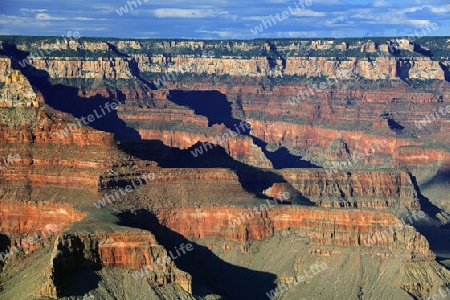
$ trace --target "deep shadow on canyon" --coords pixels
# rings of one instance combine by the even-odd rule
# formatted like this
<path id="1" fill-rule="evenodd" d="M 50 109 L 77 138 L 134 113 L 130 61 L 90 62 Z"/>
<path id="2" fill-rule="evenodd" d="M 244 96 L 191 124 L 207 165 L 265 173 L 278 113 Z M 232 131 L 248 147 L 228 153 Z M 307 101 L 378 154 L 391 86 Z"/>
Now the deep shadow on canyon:
<path id="1" fill-rule="evenodd" d="M 290 154 L 288 150 L 284 147 L 279 148 L 277 151 L 271 152 L 266 149 L 267 143 L 260 139 L 250 134 L 251 129 L 244 128 L 244 131 L 240 126 L 241 122 L 245 122 L 245 120 L 237 119 L 233 117 L 231 104 L 227 99 L 226 95 L 214 90 L 210 91 L 193 91 L 171 90 L 167 99 L 180 106 L 186 106 L 194 110 L 195 114 L 204 116 L 208 118 L 208 126 L 215 124 L 223 124 L 230 130 L 252 138 L 254 144 L 258 146 L 273 165 L 274 169 L 291 168 L 318 168 L 320 167 L 304 160 L 297 156 Z"/>
<path id="2" fill-rule="evenodd" d="M 263 199 L 268 198 L 262 192 L 276 183 L 280 183 L 289 184 L 282 176 L 270 170 L 253 167 L 235 160 L 228 155 L 222 147 L 218 146 L 199 156 L 194 158 L 191 152 L 198 147 L 202 147 L 202 143 L 198 142 L 186 150 L 182 150 L 178 148 L 164 145 L 161 141 L 156 140 L 148 141 L 133 141 L 121 142 L 119 147 L 126 152 L 140 158 L 155 161 L 163 168 L 226 168 L 235 171 L 243 188 L 247 191 Z M 291 196 L 294 204 L 314 206 L 315 204 L 304 196 L 299 192 Z"/>
<path id="3" fill-rule="evenodd" d="M 11 243 L 11 242 L 10 238 L 6 235 L 0 233 L 0 258 L 2 258 L 5 259 L 5 255 L 1 255 L 3 254 L 7 254 L 8 253 L 10 249 L 8 247 Z M 0 267 L 2 266 L 3 262 L 2 259 L 0 259 Z M 0 269 L 1 271 L 1 268 Z"/>
<path id="4" fill-rule="evenodd" d="M 187 151 L 166 147 L 160 144 L 142 140 L 137 130 L 129 127 L 119 117 L 116 110 L 109 112 L 104 108 L 105 115 L 101 111 L 107 102 L 117 101 L 122 102 L 126 101 L 125 96 L 121 92 L 117 91 L 118 100 L 112 96 L 108 98 L 98 95 L 89 98 L 79 97 L 78 88 L 59 84 L 51 84 L 48 72 L 37 69 L 29 65 L 23 69 L 18 63 L 27 57 L 30 53 L 18 49 L 15 45 L 5 44 L 0 53 L 11 58 L 12 68 L 21 71 L 33 87 L 40 91 L 44 98 L 46 104 L 52 108 L 72 115 L 78 119 L 96 113 L 101 116 L 88 125 L 95 129 L 113 133 L 118 141 L 124 141 L 120 148 L 130 154 L 142 159 L 157 161 L 163 167 L 210 168 L 218 167 L 229 168 L 236 171 L 243 186 L 247 191 L 253 193 L 262 198 L 266 198 L 261 191 L 270 187 L 274 183 L 287 183 L 281 176 L 269 170 L 261 170 L 236 161 L 227 155 L 220 146 L 203 155 L 194 159 L 192 155 Z M 223 123 L 234 132 L 233 124 L 238 124 L 242 121 L 232 117 L 231 106 L 224 95 L 216 91 L 204 91 L 194 92 L 172 91 L 168 98 L 179 105 L 187 105 L 193 108 L 197 114 L 208 116 L 210 125 L 217 123 Z M 284 148 L 272 153 L 265 150 L 266 143 L 250 135 L 248 130 L 242 134 L 250 136 L 277 168 L 288 167 L 317 167 L 303 160 L 298 157 L 292 155 Z M 150 144 L 159 148 L 157 152 L 170 153 L 164 157 L 172 156 L 177 158 L 163 161 L 160 156 L 142 151 Z M 311 204 L 306 198 L 300 196 L 304 202 Z M 199 147 L 202 143 L 198 143 L 191 148 Z M 131 142 L 132 147 L 127 147 Z M 137 72 L 132 72 L 137 76 Z"/>
<path id="5" fill-rule="evenodd" d="M 449 248 L 450 238 L 450 223 L 445 224 L 441 224 L 441 222 L 437 216 L 440 215 L 448 216 L 448 214 L 433 203 L 426 196 L 422 194 L 421 189 L 418 184 L 416 177 L 410 174 L 411 180 L 416 190 L 421 208 L 434 221 L 432 226 L 427 226 L 420 224 L 414 226 L 421 234 L 425 236 L 428 241 L 432 251 L 437 254 L 437 261 L 450 259 L 450 252 Z M 421 185 L 424 190 L 428 187 L 431 186 L 438 188 L 450 182 L 450 171 L 446 168 L 445 168 L 437 172 L 437 174 L 425 182 Z M 448 265 L 445 266 L 450 270 Z"/>
<path id="6" fill-rule="evenodd" d="M 125 98 L 119 90 L 117 93 L 117 99 L 112 96 L 108 98 L 102 96 L 98 94 L 95 97 L 85 98 L 78 95 L 79 88 L 68 86 L 61 84 L 52 84 L 50 81 L 50 76 L 47 71 L 37 69 L 29 65 L 23 68 L 18 64 L 29 55 L 29 52 L 20 50 L 14 45 L 5 43 L 0 51 L 0 54 L 9 56 L 11 60 L 11 67 L 16 70 L 20 70 L 34 88 L 38 90 L 43 95 L 46 104 L 52 108 L 72 115 L 77 118 L 87 118 L 90 114 L 97 115 L 94 121 L 87 125 L 95 129 L 114 133 L 117 139 L 128 139 L 135 140 L 140 139 L 140 135 L 135 129 L 127 127 L 124 121 L 119 118 L 116 110 L 108 110 L 104 108 L 106 103 L 119 102 L 124 102 Z"/>
<path id="7" fill-rule="evenodd" d="M 166 249 L 176 255 L 174 249 L 182 244 L 192 243 L 193 250 L 181 255 L 174 261 L 177 267 L 186 272 L 192 275 L 192 293 L 197 296 L 202 296 L 202 286 L 229 299 L 243 300 L 252 299 L 267 299 L 266 293 L 277 287 L 274 281 L 277 275 L 269 273 L 257 271 L 233 265 L 222 260 L 206 247 L 190 241 L 179 234 L 160 224 L 158 219 L 151 213 L 145 210 L 140 210 L 133 212 L 124 212 L 119 214 L 120 221 L 119 225 L 133 227 L 151 231 L 155 236 L 159 244 L 163 245 Z"/>
<path id="8" fill-rule="evenodd" d="M 113 133 L 120 142 L 120 149 L 139 158 L 155 161 L 163 168 L 227 168 L 235 171 L 244 189 L 262 198 L 267 198 L 261 192 L 276 183 L 287 183 L 282 176 L 270 170 L 259 169 L 242 163 L 231 158 L 222 147 L 218 146 L 195 158 L 190 152 L 203 144 L 199 142 L 186 150 L 165 146 L 161 141 L 148 141 L 142 140 L 137 130 L 128 127 L 119 117 L 116 111 L 112 111 L 88 125 L 96 129 Z M 175 262 L 180 268 L 192 274 L 194 293 L 198 291 L 198 286 L 204 285 L 221 294 L 227 295 L 231 299 L 265 299 L 265 293 L 276 286 L 272 283 L 276 275 L 251 270 L 231 265 L 221 260 L 205 247 L 194 244 L 193 258 L 188 256 L 181 258 Z M 13 69 L 19 69 L 27 78 L 33 87 L 41 92 L 47 104 L 53 108 L 73 115 L 78 118 L 85 117 L 95 110 L 100 114 L 100 106 L 104 107 L 106 103 L 116 101 L 125 102 L 126 98 L 119 90 L 116 97 L 112 96 L 108 98 L 98 95 L 88 98 L 78 96 L 79 89 L 61 84 L 52 84 L 48 72 L 31 67 L 21 68 L 18 63 L 30 53 L 19 50 L 13 45 L 7 45 L 0 53 L 11 57 Z M 225 95 L 216 91 L 177 91 L 171 91 L 168 99 L 176 104 L 190 107 L 196 114 L 208 117 L 208 126 L 215 124 L 224 124 L 226 128 L 236 132 L 235 125 L 239 125 L 242 120 L 233 117 L 230 103 Z M 134 214 L 128 212 L 121 214 L 122 224 L 152 231 L 167 250 L 189 241 L 182 236 L 161 225 L 153 215 L 146 211 L 140 211 Z M 318 167 L 296 156 L 292 155 L 283 147 L 274 152 L 266 151 L 267 143 L 250 134 L 250 129 L 239 133 L 250 137 L 272 163 L 275 169 L 288 168 L 313 168 Z M 438 233 L 435 229 L 426 228 L 418 230 L 430 241 L 431 250 L 442 249 L 448 241 L 449 234 Z M 434 218 L 440 210 L 421 194 L 418 185 L 414 182 L 423 210 Z M 144 84 L 149 84 L 141 79 L 134 62 L 130 62 L 131 73 Z M 390 130 L 404 130 L 393 119 L 389 124 Z M 313 205 L 308 199 L 298 195 L 303 205 L 308 202 Z M 224 282 L 224 287 L 218 286 L 220 281 Z M 91 285 L 84 290 L 91 290 Z M 450 78 L 446 72 L 446 79 Z"/>

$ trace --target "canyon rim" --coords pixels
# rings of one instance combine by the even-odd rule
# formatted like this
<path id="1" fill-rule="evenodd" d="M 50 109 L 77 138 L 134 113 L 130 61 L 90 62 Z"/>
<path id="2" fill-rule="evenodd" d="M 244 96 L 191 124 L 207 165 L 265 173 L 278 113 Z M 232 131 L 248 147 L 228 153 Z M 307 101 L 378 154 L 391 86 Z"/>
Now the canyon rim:
<path id="1" fill-rule="evenodd" d="M 240 18 L 228 9 L 177 6 L 168 0 L 167 7 L 141 0 L 103 4 L 93 0 L 92 11 L 101 7 L 101 16 L 57 14 L 46 6 L 18 8 L 18 17 L 34 16 L 32 25 L 62 24 L 50 30 L 83 33 L 62 41 L 58 34 L 17 34 L 0 28 L 0 158 L 0 225 L 0 299 L 181 299 L 185 300 L 296 299 L 445 299 L 450 287 L 450 119 L 442 110 L 450 106 L 450 37 L 433 35 L 446 25 L 438 17 L 445 17 L 450 8 L 431 3 L 419 8 L 438 15 L 423 26 L 430 32 L 412 40 L 407 35 L 366 37 L 298 37 L 292 23 L 329 17 L 323 24 L 343 25 L 349 16 L 333 20 L 321 1 L 311 2 L 278 22 L 259 30 L 255 40 L 251 29 L 268 23 L 266 17 L 282 11 L 289 5 L 274 4 L 272 13 L 261 6 L 261 14 Z M 117 24 L 133 23 L 147 13 L 173 30 L 182 30 L 179 22 L 206 21 L 192 31 L 205 34 L 205 38 L 163 35 L 148 31 L 131 34 L 131 24 L 117 30 L 116 35 L 103 31 L 113 14 Z M 238 22 L 246 18 L 233 37 L 208 38 L 213 25 L 219 28 L 223 22 Z M 380 14 L 397 6 L 377 0 L 369 7 Z M 84 25 L 95 21 L 100 36 Z M 238 39 L 241 31 L 253 36 Z M 326 266 L 311 274 L 312 267 Z M 165 30 L 161 24 L 150 30 Z M 276 31 L 292 35 L 278 37 Z"/>

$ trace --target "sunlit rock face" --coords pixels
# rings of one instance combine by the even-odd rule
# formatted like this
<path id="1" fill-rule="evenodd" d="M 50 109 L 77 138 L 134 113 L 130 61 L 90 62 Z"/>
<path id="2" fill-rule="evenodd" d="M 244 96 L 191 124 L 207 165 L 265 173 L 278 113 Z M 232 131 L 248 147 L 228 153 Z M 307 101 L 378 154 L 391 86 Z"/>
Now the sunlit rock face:
<path id="1" fill-rule="evenodd" d="M 5 85 L 0 92 L 0 108 L 4 108 L 6 107 L 10 108 L 15 107 L 39 107 L 36 94 L 33 89 L 28 80 L 21 72 L 17 70 L 13 70 L 6 78 Z"/>
<path id="2" fill-rule="evenodd" d="M 443 178 L 448 174 L 450 121 L 444 117 L 429 123 L 421 130 L 414 124 L 450 101 L 447 60 L 438 61 L 418 54 L 408 40 L 400 39 L 381 44 L 365 40 L 352 43 L 325 39 L 321 40 L 268 42 L 262 41 L 109 41 L 92 39 L 60 44 L 53 55 L 34 57 L 27 68 L 15 69 L 23 57 L 0 56 L 0 158 L 14 155 L 19 159 L 0 170 L 0 247 L 19 245 L 35 233 L 55 225 L 59 230 L 8 259 L 1 270 L 9 280 L 0 297 L 15 297 L 13 282 L 29 277 L 42 284 L 21 284 L 20 289 L 55 299 L 70 295 L 70 284 L 63 281 L 82 270 L 95 274 L 96 284 L 89 287 L 98 299 L 108 299 L 110 290 L 119 299 L 141 299 L 146 287 L 156 293 L 145 295 L 152 299 L 220 299 L 203 295 L 210 290 L 237 300 L 210 282 L 213 272 L 223 273 L 222 266 L 240 269 L 242 283 L 251 278 L 292 283 L 292 270 L 301 271 L 319 259 L 326 259 L 330 267 L 320 280 L 293 290 L 295 300 L 316 294 L 303 291 L 315 286 L 322 287 L 331 298 L 354 299 L 358 293 L 335 297 L 341 290 L 376 291 L 387 291 L 383 298 L 406 299 L 406 291 L 420 298 L 450 282 L 450 274 L 435 262 L 436 243 L 426 230 L 414 228 L 416 224 L 393 229 L 400 221 L 400 213 L 425 211 L 430 224 L 445 223 L 445 212 L 421 194 L 421 180 L 434 188 L 436 181 L 444 192 L 429 198 L 440 204 L 450 203 Z M 139 286 L 131 275 L 189 241 L 205 251 L 194 261 L 189 257 L 180 265 L 182 258 L 143 275 Z M 106 102 L 118 102 L 117 110 L 87 125 L 78 126 L 76 118 L 86 117 Z M 29 53 L 39 53 L 38 49 L 52 49 L 55 43 L 45 40 L 21 43 L 16 48 Z M 124 188 L 145 173 L 155 173 L 155 179 L 126 193 Z M 397 57 L 389 54 L 389 44 L 394 42 L 411 57 Z M 307 242 L 292 243 L 283 238 L 295 231 Z M 21 266 L 35 266 L 35 273 L 16 273 Z M 98 200 L 114 193 L 117 199 L 99 205 Z M 328 51 L 353 51 L 346 56 L 327 55 Z M 196 55 L 206 50 L 214 51 L 214 56 L 203 58 Z M 240 291 L 230 280 L 218 281 L 227 283 L 226 289 Z M 252 126 L 245 132 L 237 127 L 246 121 Z M 115 130 L 119 125 L 124 129 L 120 138 Z M 202 285 L 200 295 L 195 294 L 198 282 Z M 351 268 L 360 264 L 364 274 Z M 442 232 L 439 224 L 430 231 Z M 161 78 L 167 81 L 160 85 L 154 83 Z M 325 89 L 317 89 L 321 81 L 325 83 Z M 0 51 L 7 49 L 0 41 Z"/>

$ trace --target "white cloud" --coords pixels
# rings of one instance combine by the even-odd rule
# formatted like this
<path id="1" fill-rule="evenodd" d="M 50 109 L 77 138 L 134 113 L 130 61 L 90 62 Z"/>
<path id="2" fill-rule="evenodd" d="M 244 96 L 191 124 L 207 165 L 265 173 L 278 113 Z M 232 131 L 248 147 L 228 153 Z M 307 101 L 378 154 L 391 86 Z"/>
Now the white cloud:
<path id="1" fill-rule="evenodd" d="M 99 31 L 97 32 L 104 31 L 105 31 L 109 29 L 109 27 L 89 27 L 88 31 L 89 30 L 94 31 Z"/>
<path id="2" fill-rule="evenodd" d="M 269 17 L 265 16 L 252 16 L 250 17 L 242 17 L 241 20 L 259 21 L 265 20 Z"/>
<path id="3" fill-rule="evenodd" d="M 372 3 L 372 6 L 375 7 L 391 7 L 391 4 L 385 1 L 381 0 L 377 1 L 376 1 Z"/>
<path id="4" fill-rule="evenodd" d="M 427 25 L 431 23 L 429 20 L 408 20 L 408 23 L 414 25 L 418 27 L 418 26 L 422 26 Z"/>
<path id="5" fill-rule="evenodd" d="M 32 9 L 26 8 L 22 8 L 21 7 L 20 12 L 29 13 L 42 13 L 48 11 L 48 9 Z"/>
<path id="6" fill-rule="evenodd" d="M 97 18 L 81 17 L 76 17 L 72 18 L 68 18 L 71 20 L 80 21 L 108 21 L 112 19 L 104 18 Z"/>
<path id="7" fill-rule="evenodd" d="M 338 12 L 332 13 L 338 16 L 332 19 L 326 21 L 325 24 L 329 26 L 334 24 L 339 21 L 342 22 L 345 20 L 347 24 L 352 24 L 354 20 L 355 22 L 363 24 L 398 25 L 402 24 L 416 27 L 429 24 L 430 22 L 429 20 L 417 19 L 412 19 L 405 14 L 412 13 L 423 10 L 426 6 L 417 6 L 413 7 L 399 9 L 390 9 L 387 11 L 380 11 L 374 8 L 352 9 L 345 12 Z"/>
<path id="8" fill-rule="evenodd" d="M 336 24 L 337 22 L 341 22 L 341 23 L 345 20 L 347 20 L 347 16 L 339 16 L 337 17 L 332 19 L 326 20 L 323 23 L 328 26 Z"/>
<path id="9" fill-rule="evenodd" d="M 339 0 L 312 0 L 313 4 L 332 5 L 342 4 L 344 3 Z"/>
<path id="10" fill-rule="evenodd" d="M 94 18 L 80 17 L 76 17 L 74 18 L 72 19 L 74 20 L 78 20 L 83 21 L 87 20 L 85 21 L 90 20 L 98 20 Z M 105 20 L 104 18 L 103 20 Z"/>
<path id="11" fill-rule="evenodd" d="M 147 38 L 149 34 L 150 35 L 152 35 L 153 36 L 158 34 L 160 32 L 149 31 L 145 31 L 143 32 L 139 32 L 139 34 L 144 35 L 146 36 L 136 37 L 137 38 Z"/>
<path id="12" fill-rule="evenodd" d="M 113 5 L 105 4 L 96 3 L 91 5 L 91 9 L 92 7 L 96 13 L 108 14 L 114 12 L 115 12 L 116 9 L 119 9 L 119 7 L 111 6 Z"/>
<path id="13" fill-rule="evenodd" d="M 278 28 L 260 34 L 265 37 L 298 37 L 305 36 L 308 30 L 317 30 L 307 35 L 328 36 L 346 36 L 379 30 L 384 32 L 389 31 L 395 36 L 401 29 L 413 30 L 435 22 L 439 23 L 439 31 L 445 34 L 445 29 L 449 27 L 450 0 L 421 0 L 401 1 L 379 0 L 352 1 L 346 0 L 312 0 L 313 5 L 297 11 L 293 0 L 246 0 L 198 0 L 193 3 L 188 3 L 184 0 L 152 0 L 145 3 L 141 0 L 142 5 L 130 11 L 128 17 L 119 19 L 115 10 L 126 5 L 128 0 L 110 1 L 85 1 L 77 0 L 69 1 L 63 6 L 56 6 L 49 0 L 40 0 L 38 6 L 26 5 L 19 1 L 8 0 L 15 4 L 14 16 L 0 17 L 1 31 L 29 34 L 57 34 L 59 30 L 83 27 L 80 33 L 115 36 L 123 36 L 135 34 L 141 36 L 173 36 L 176 27 L 176 37 L 186 35 L 192 37 L 217 38 L 255 38 L 247 29 L 257 25 L 262 21 L 285 11 L 289 12 L 289 18 Z M 157 24 L 156 32 L 139 32 L 144 24 Z M 289 5 L 296 13 L 292 14 L 288 7 Z M 204 27 L 212 31 L 201 31 Z M 33 2 L 38 0 L 22 0 L 28 2 Z M 181 28 L 181 23 L 186 24 L 185 28 Z"/>
<path id="14" fill-rule="evenodd" d="M 322 12 L 317 12 L 307 9 L 303 10 L 294 10 L 295 14 L 291 14 L 289 10 L 287 10 L 289 13 L 289 18 L 294 17 L 319 17 L 326 16 L 326 13 Z M 270 19 L 270 16 L 251 16 L 249 17 L 244 17 L 240 19 L 242 20 L 257 21 L 261 21 L 265 20 Z M 279 14 L 281 17 L 282 13 L 281 11 L 277 13 Z M 276 14 L 276 13 L 275 13 L 271 15 L 275 18 Z"/>
<path id="15" fill-rule="evenodd" d="M 416 6 L 414 7 L 403 9 L 398 10 L 399 13 L 403 13 L 408 12 L 410 13 L 419 11 L 424 9 L 427 6 Z"/>
<path id="16" fill-rule="evenodd" d="M 204 30 L 196 30 L 195 32 L 203 33 L 209 35 L 217 36 L 221 38 L 230 39 L 248 38 L 248 34 L 245 30 L 245 34 L 239 31 L 228 31 Z"/>
<path id="17" fill-rule="evenodd" d="M 159 9 L 154 10 L 154 15 L 159 18 L 205 18 L 217 16 L 222 13 L 215 11 L 211 9 L 188 9 L 166 8 L 161 8 Z"/>
<path id="18" fill-rule="evenodd" d="M 35 29 L 40 28 L 40 29 L 51 26 L 51 23 L 47 21 L 37 20 L 37 22 L 35 18 L 14 16 L 2 14 L 1 16 L 0 14 L 0 25 L 3 24 L 8 25 L 8 27 L 13 28 L 31 28 Z"/>
<path id="19" fill-rule="evenodd" d="M 450 12 L 450 4 L 446 5 L 444 5 L 439 7 L 429 6 L 430 10 L 435 13 L 446 13 Z"/>
<path id="20" fill-rule="evenodd" d="M 58 20 L 68 20 L 68 18 L 60 17 L 54 17 L 49 14 L 43 13 L 40 13 L 36 14 L 36 19 L 39 20 L 51 21 Z"/>
<path id="21" fill-rule="evenodd" d="M 326 16 L 326 13 L 324 12 L 317 12 L 307 9 L 303 9 L 299 11 L 293 11 L 296 13 L 292 15 L 294 16 L 305 17 L 319 17 Z"/>
<path id="22" fill-rule="evenodd" d="M 300 37 L 313 37 L 317 36 L 317 33 L 314 31 L 299 31 L 291 32 L 287 31 L 289 32 L 276 32 L 277 36 L 280 37 L 289 37 L 293 38 Z"/>

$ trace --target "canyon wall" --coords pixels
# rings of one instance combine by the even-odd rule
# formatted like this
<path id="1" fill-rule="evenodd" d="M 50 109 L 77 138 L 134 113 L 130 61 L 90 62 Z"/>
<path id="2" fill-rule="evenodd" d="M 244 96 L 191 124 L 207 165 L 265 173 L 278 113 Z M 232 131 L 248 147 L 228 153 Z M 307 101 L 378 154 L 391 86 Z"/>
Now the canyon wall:
<path id="1" fill-rule="evenodd" d="M 288 228 L 298 228 L 308 237 L 313 245 L 331 245 L 345 247 L 367 247 L 367 246 L 393 250 L 408 250 L 410 256 L 404 257 L 411 259 L 415 256 L 427 257 L 429 261 L 435 260 L 435 256 L 429 249 L 429 245 L 426 239 L 411 226 L 406 226 L 392 214 L 382 212 L 327 209 L 275 206 L 269 207 L 275 203 L 263 203 L 264 207 L 256 212 L 239 208 L 225 207 L 218 209 L 211 207 L 172 209 L 158 209 L 157 216 L 160 224 L 188 238 L 196 238 L 200 239 L 210 237 L 231 241 L 244 242 L 271 237 L 276 231 Z M 383 239 L 374 238 L 383 231 Z M 372 244 L 368 241 L 373 238 L 375 242 Z M 390 225 L 393 230 L 388 229 Z"/>
<path id="2" fill-rule="evenodd" d="M 210 248 L 247 251 L 246 242 L 270 239 L 278 232 L 293 228 L 300 229 L 311 241 L 310 253 L 330 255 L 321 245 L 381 251 L 400 250 L 406 262 L 416 262 L 417 256 L 429 263 L 435 259 L 427 239 L 412 227 L 400 225 L 395 232 L 389 229 L 401 222 L 390 210 L 399 207 L 416 213 L 424 204 L 409 169 L 440 170 L 448 169 L 450 121 L 444 116 L 421 127 L 416 124 L 450 102 L 447 59 L 423 56 L 410 44 L 400 43 L 407 55 L 397 57 L 388 52 L 387 44 L 334 41 L 278 41 L 276 45 L 257 41 L 216 43 L 196 41 L 70 41 L 57 45 L 45 40 L 16 44 L 18 50 L 39 53 L 39 49 L 55 49 L 54 54 L 32 58 L 29 67 L 18 67 L 25 57 L 9 51 L 9 42 L 0 42 L 0 61 L 0 157 L 18 153 L 19 159 L 1 169 L 0 231 L 8 237 L 11 245 L 17 245 L 41 228 L 53 223 L 65 230 L 42 242 L 40 247 L 54 246 L 41 294 L 55 298 L 64 295 L 62 280 L 80 268 L 123 268 L 137 270 L 168 253 L 156 240 L 157 232 L 118 227 L 109 218 L 104 224 L 100 209 L 131 213 L 132 219 L 122 219 L 128 226 L 158 230 L 162 225 L 186 238 L 205 240 Z M 151 282 L 159 285 L 178 284 L 191 293 L 192 277 L 170 262 L 149 277 Z M 93 208 L 93 203 L 107 193 L 115 192 L 146 173 L 155 173 L 155 179 L 105 207 Z M 98 122 L 65 131 L 75 120 L 71 115 L 81 117 L 107 102 L 118 101 L 117 110 Z M 206 143 L 217 144 L 216 136 L 222 136 L 242 121 L 250 122 L 251 129 L 208 149 Z M 338 167 L 359 153 L 366 153 L 358 165 Z M 196 52 L 216 49 L 215 57 L 195 57 Z M 289 199 L 276 204 L 272 198 L 281 193 L 289 193 Z M 151 212 L 147 219 L 135 218 L 136 211 Z M 94 216 L 90 223 L 81 223 L 84 216 Z M 200 146 L 208 153 L 192 155 Z M 41 248 L 28 248 L 28 255 Z M 163 77 L 162 86 L 153 81 Z M 320 82 L 329 86 L 317 88 Z M 382 52 L 385 57 L 372 57 Z M 251 213 L 253 206 L 261 209 Z"/>
<path id="3" fill-rule="evenodd" d="M 335 173 L 331 176 L 322 170 L 315 171 L 308 169 L 303 170 L 287 169 L 280 172 L 283 176 L 292 186 L 297 191 L 320 206 L 326 206 L 337 207 L 346 206 L 363 208 L 367 207 L 381 209 L 398 205 L 403 205 L 411 209 L 419 209 L 420 205 L 415 188 L 410 179 L 410 175 L 404 172 L 394 171 L 365 171 L 343 172 Z"/>
<path id="4" fill-rule="evenodd" d="M 43 285 L 37 288 L 38 295 L 56 298 L 65 295 L 63 283 L 66 277 L 80 269 L 96 269 L 104 267 L 111 268 L 118 267 L 141 271 L 145 266 L 153 266 L 154 270 L 148 276 L 152 282 L 161 286 L 173 283 L 178 284 L 187 292 L 191 294 L 191 276 L 177 268 L 172 260 L 166 260 L 169 254 L 162 246 L 158 244 L 153 234 L 147 231 L 137 231 L 128 227 L 128 231 L 105 232 L 97 231 L 93 233 L 78 229 L 71 229 L 73 225 L 85 217 L 86 213 L 79 212 L 69 205 L 65 204 L 55 204 L 51 202 L 27 203 L 7 202 L 1 201 L 0 206 L 0 231 L 9 238 L 11 247 L 19 247 L 24 254 L 28 256 L 45 247 L 53 247 L 51 263 L 45 271 L 46 281 Z M 22 263 L 24 258 L 15 256 L 10 258 L 8 262 Z M 155 262 L 159 259 L 165 263 L 159 265 Z M 11 250 L 11 255 L 15 252 Z"/>
<path id="5" fill-rule="evenodd" d="M 253 41 L 239 43 L 231 42 L 220 44 L 214 42 L 190 41 L 181 41 L 172 43 L 153 41 L 109 41 L 87 42 L 82 39 L 68 41 L 57 44 L 44 39 L 39 42 L 26 42 L 18 43 L 17 48 L 21 50 L 30 51 L 35 54 L 31 64 L 39 69 L 49 69 L 51 77 L 70 78 L 130 78 L 132 73 L 129 63 L 132 58 L 142 72 L 189 72 L 233 76 L 304 75 L 316 77 L 323 76 L 346 78 L 356 75 L 370 79 L 392 79 L 403 73 L 411 78 L 445 80 L 445 72 L 439 63 L 418 53 L 408 40 L 388 39 L 384 43 L 376 44 L 370 41 L 357 41 L 352 45 L 336 40 L 299 41 L 294 39 L 288 44 L 276 41 L 271 42 Z M 102 58 L 92 57 L 88 62 L 68 57 L 62 61 L 60 57 L 65 50 L 103 52 Z M 396 42 L 398 49 L 405 50 L 410 57 L 396 57 L 389 52 L 388 45 Z M 58 56 L 49 55 L 46 63 L 39 54 L 46 50 L 58 51 Z M 165 53 L 182 49 L 193 54 L 181 55 L 165 55 Z M 342 50 L 345 55 L 338 60 L 330 52 Z M 215 54 L 211 57 L 197 57 L 205 51 Z M 126 58 L 114 57 L 114 47 Z M 310 52 L 312 56 L 301 56 L 302 52 Z M 262 53 L 275 55 L 267 59 Z M 239 54 L 243 51 L 252 54 L 243 56 Z M 320 50 L 322 55 L 313 54 L 315 50 Z M 446 67 L 450 61 L 441 61 Z M 227 50 L 230 55 L 220 54 Z M 325 51 L 329 51 L 331 55 L 327 57 Z M 4 47 L 5 40 L 0 47 Z"/>
<path id="6" fill-rule="evenodd" d="M 44 39 L 40 41 L 17 43 L 17 49 L 38 53 L 41 49 L 55 49 L 54 56 L 37 56 L 31 60 L 33 68 L 46 71 L 52 81 L 66 80 L 65 84 L 75 85 L 81 98 L 89 98 L 98 95 L 111 99 L 123 94 L 126 100 L 118 104 L 118 117 L 139 133 L 140 138 L 160 140 L 167 146 L 186 149 L 200 142 L 217 143 L 216 136 L 235 129 L 227 124 L 211 124 L 211 116 L 200 115 L 188 102 L 179 106 L 171 98 L 172 91 L 185 90 L 209 93 L 213 90 L 219 92 L 231 107 L 231 118 L 253 124 L 250 135 L 268 144 L 287 149 L 296 155 L 323 167 L 334 166 L 351 155 L 384 139 L 389 145 L 366 158 L 363 164 L 390 167 L 430 165 L 438 169 L 449 155 L 444 145 L 448 142 L 449 121 L 444 116 L 419 129 L 416 124 L 435 110 L 446 106 L 450 99 L 446 74 L 449 63 L 436 57 L 427 57 L 417 51 L 409 41 L 401 39 L 386 39 L 385 43 L 368 41 L 301 40 L 262 42 L 257 41 L 216 43 L 212 41 L 94 41 L 75 40 L 59 43 Z M 269 168 L 275 166 L 247 134 L 228 139 L 221 145 L 231 157 L 247 164 Z M 77 137 L 78 131 L 63 139 L 69 143 L 92 143 L 99 140 L 82 131 L 83 137 Z M 405 146 L 421 146 L 430 154 L 401 158 Z M 4 82 L 11 67 L 11 61 L 3 57 L 0 69 Z M 340 139 L 346 149 L 338 156 L 328 148 Z M 65 51 L 92 51 L 84 57 L 64 56 Z M 404 56 L 396 56 L 389 52 L 389 45 L 394 43 Z M 165 78 L 163 86 L 145 85 L 159 78 Z M 435 51 L 437 45 L 425 40 L 421 46 Z M 197 57 L 203 51 L 214 51 L 213 57 Z M 100 80 L 118 80 L 112 85 L 103 85 Z M 50 139 L 46 131 L 38 135 L 44 139 Z M 115 56 L 113 46 L 124 56 Z M 300 103 L 293 105 L 288 101 L 296 98 Z M 91 79 L 97 79 L 97 83 L 85 84 Z M 406 79 L 420 81 L 406 84 Z M 301 52 L 308 52 L 312 56 L 302 56 Z M 328 57 L 326 51 L 337 54 Z M 326 88 L 318 88 L 321 81 Z M 9 43 L 5 40 L 2 47 Z"/>
<path id="7" fill-rule="evenodd" d="M 179 284 L 186 292 L 191 293 L 191 276 L 177 268 L 172 260 L 164 260 L 169 256 L 167 252 L 162 246 L 158 245 L 153 235 L 149 232 L 134 232 L 112 233 L 103 232 L 105 233 L 87 234 L 66 234 L 60 235 L 54 247 L 51 266 L 48 267 L 48 276 L 47 281 L 39 293 L 40 295 L 54 297 L 55 299 L 64 295 L 64 291 L 62 287 L 62 283 L 65 277 L 82 268 L 119 267 L 141 270 L 147 266 L 152 266 L 155 268 L 148 277 L 151 282 L 163 286 L 172 283 Z M 159 259 L 165 262 L 161 265 L 154 263 Z"/>

